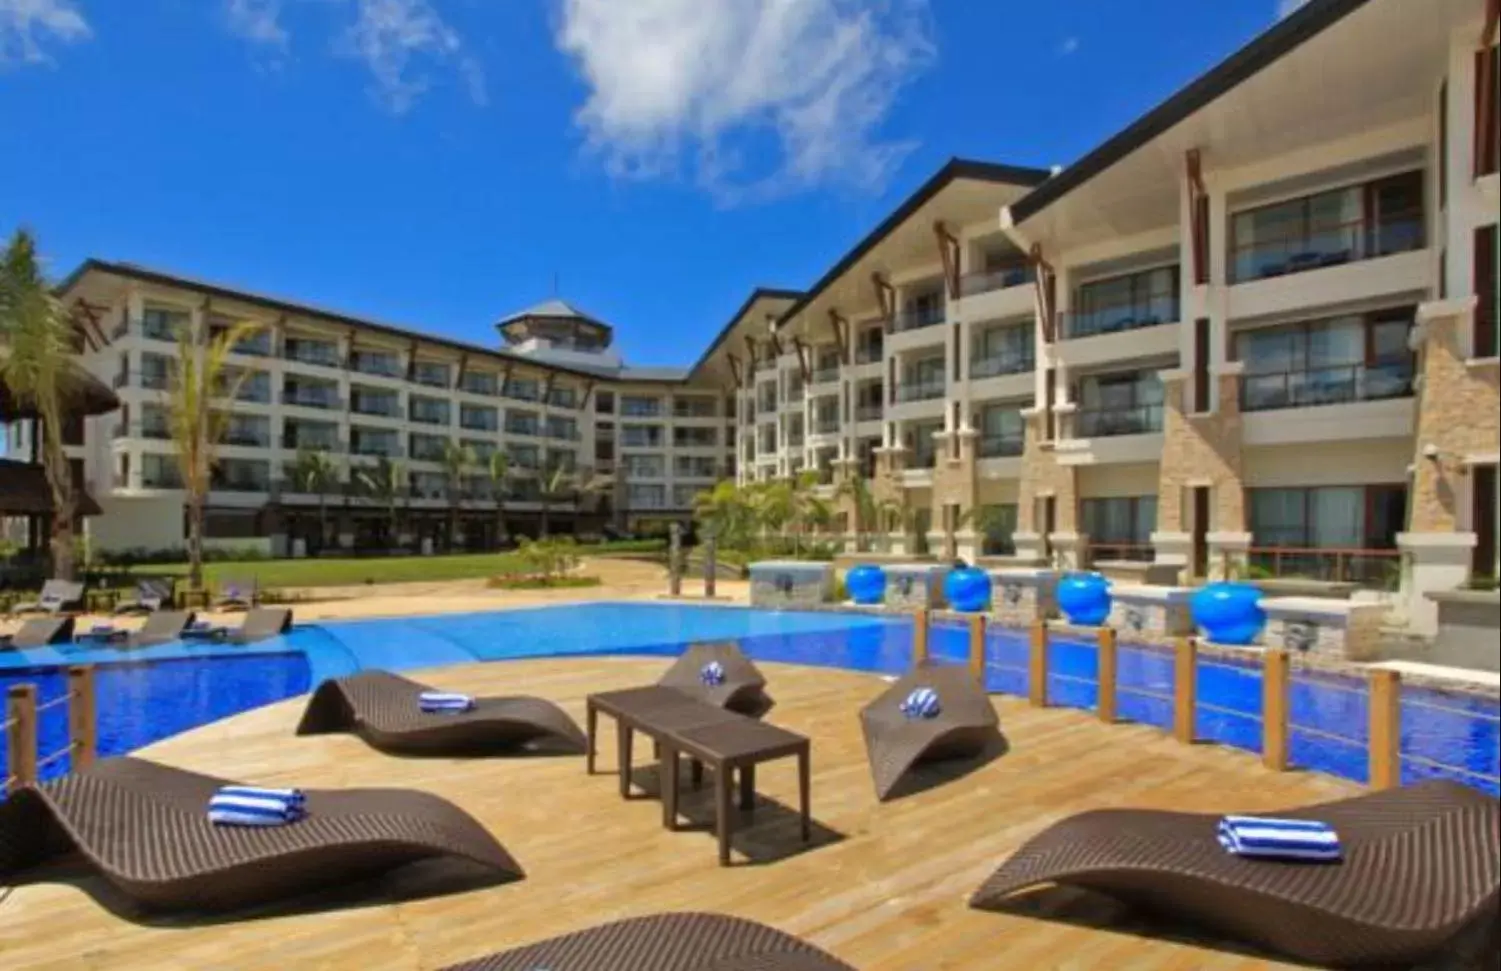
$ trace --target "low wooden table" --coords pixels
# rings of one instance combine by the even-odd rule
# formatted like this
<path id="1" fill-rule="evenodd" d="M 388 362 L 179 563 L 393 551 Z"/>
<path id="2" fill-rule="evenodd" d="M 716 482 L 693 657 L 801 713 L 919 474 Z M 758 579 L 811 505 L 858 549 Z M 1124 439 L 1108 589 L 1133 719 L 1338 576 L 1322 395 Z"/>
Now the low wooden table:
<path id="1" fill-rule="evenodd" d="M 661 739 L 662 753 L 664 822 L 669 829 L 676 829 L 679 761 L 682 753 L 715 770 L 716 826 L 720 865 L 729 865 L 733 818 L 731 803 L 732 772 L 739 775 L 739 809 L 753 812 L 756 765 L 795 755 L 798 761 L 799 802 L 803 843 L 811 841 L 810 783 L 810 740 L 806 737 L 776 726 L 740 717 L 736 721 L 701 725 L 665 733 Z"/>
<path id="2" fill-rule="evenodd" d="M 663 733 L 677 729 L 741 719 L 745 717 L 692 699 L 676 689 L 660 686 L 648 686 L 589 695 L 586 699 L 586 772 L 595 773 L 597 720 L 601 712 L 617 721 L 617 754 L 620 777 L 620 793 L 623 798 L 629 796 L 634 732 L 639 730 L 661 745 Z"/>

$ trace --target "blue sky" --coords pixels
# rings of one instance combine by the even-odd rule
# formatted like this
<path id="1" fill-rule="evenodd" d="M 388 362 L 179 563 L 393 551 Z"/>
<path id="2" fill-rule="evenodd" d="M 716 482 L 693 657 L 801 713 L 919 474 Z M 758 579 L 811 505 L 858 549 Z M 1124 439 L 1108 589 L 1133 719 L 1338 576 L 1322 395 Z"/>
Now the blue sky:
<path id="1" fill-rule="evenodd" d="M 556 274 L 561 296 L 616 324 L 621 350 L 636 364 L 690 363 L 754 285 L 806 286 L 951 155 L 1041 166 L 1066 164 L 1273 23 L 1293 0 L 580 0 L 0 0 L 0 232 L 30 225 L 59 276 L 87 256 L 129 260 L 474 341 L 493 342 L 492 320 L 551 295 Z"/>

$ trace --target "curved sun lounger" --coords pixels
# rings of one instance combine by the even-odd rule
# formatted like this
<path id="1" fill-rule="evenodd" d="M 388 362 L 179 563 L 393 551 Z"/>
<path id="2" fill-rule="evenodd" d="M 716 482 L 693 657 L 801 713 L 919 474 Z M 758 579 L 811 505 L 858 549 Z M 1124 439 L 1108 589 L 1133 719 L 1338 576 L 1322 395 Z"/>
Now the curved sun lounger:
<path id="1" fill-rule="evenodd" d="M 800 939 L 756 922 L 728 916 L 698 913 L 673 913 L 621 920 L 450 967 L 445 971 L 684 971 L 855 971 L 852 967 Z"/>
<path id="2" fill-rule="evenodd" d="M 978 684 L 966 668 L 952 665 L 924 665 L 896 682 L 859 712 L 870 766 L 878 800 L 888 800 L 909 771 L 926 761 L 975 757 L 999 739 L 999 719 L 986 691 Z M 899 707 L 913 690 L 926 687 L 937 691 L 941 712 L 934 718 L 908 718 Z"/>
<path id="3" fill-rule="evenodd" d="M 124 646 L 131 648 L 141 648 L 181 640 L 184 631 L 196 620 L 196 614 L 190 611 L 159 610 L 150 614 L 142 626 L 128 638 Z"/>
<path id="4" fill-rule="evenodd" d="M 20 649 L 44 647 L 51 645 L 71 643 L 75 637 L 76 619 L 71 615 L 51 615 L 28 619 L 12 634 L 0 636 L 0 649 Z"/>
<path id="5" fill-rule="evenodd" d="M 1446 780 L 1429 782 L 1266 815 L 1328 822 L 1337 831 L 1344 856 L 1340 863 L 1295 863 L 1244 859 L 1227 853 L 1216 840 L 1217 815 L 1105 808 L 1061 820 L 1026 843 L 972 895 L 971 907 L 1000 911 L 1011 896 L 1047 884 L 1087 888 L 1317 966 L 1409 965 L 1433 958 L 1474 922 L 1496 920 L 1501 855 L 1501 802 L 1478 791 Z"/>
<path id="6" fill-rule="evenodd" d="M 691 644 L 660 679 L 658 684 L 687 694 L 696 700 L 755 718 L 763 717 L 775 704 L 765 690 L 766 678 L 733 642 Z M 723 668 L 724 680 L 716 685 L 706 684 L 702 676 L 705 666 L 716 662 Z"/>
<path id="7" fill-rule="evenodd" d="M 587 740 L 576 723 L 558 706 L 543 699 L 528 697 L 478 698 L 470 711 L 434 714 L 421 712 L 417 698 L 430 687 L 385 671 L 367 671 L 345 678 L 323 681 L 313 693 L 296 731 L 299 736 L 351 731 L 381 751 L 404 753 L 454 753 L 504 749 L 514 750 L 538 743 L 573 753 L 583 753 Z"/>
<path id="8" fill-rule="evenodd" d="M 226 781 L 139 759 L 122 756 L 49 782 L 24 786 L 0 806 L 0 883 L 9 883 L 12 875 L 75 849 L 109 881 L 142 906 L 155 910 L 218 911 L 280 901 L 292 896 L 377 875 L 417 861 L 444 857 L 462 859 L 516 880 L 524 874 L 512 857 L 478 822 L 454 805 L 428 793 L 397 789 L 307 790 L 307 818 L 282 827 L 217 827 L 206 818 L 209 798 Z"/>

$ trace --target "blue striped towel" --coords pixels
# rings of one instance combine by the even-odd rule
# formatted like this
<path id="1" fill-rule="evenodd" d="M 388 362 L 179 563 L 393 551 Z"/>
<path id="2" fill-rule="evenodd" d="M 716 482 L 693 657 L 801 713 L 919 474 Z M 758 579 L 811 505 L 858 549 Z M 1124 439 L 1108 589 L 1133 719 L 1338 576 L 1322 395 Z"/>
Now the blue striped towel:
<path id="1" fill-rule="evenodd" d="M 426 713 L 441 713 L 462 712 L 470 710 L 474 707 L 474 699 L 470 696 L 461 694 L 431 691 L 426 691 L 419 694 L 419 709 Z"/>
<path id="2" fill-rule="evenodd" d="M 1339 861 L 1342 855 L 1337 832 L 1328 824 L 1316 821 L 1240 816 L 1226 816 L 1221 819 L 1217 832 L 1219 842 L 1231 854 L 1252 858 L 1324 862 Z"/>
<path id="3" fill-rule="evenodd" d="M 266 789 L 244 786 L 223 786 L 210 799 L 208 813 L 210 822 L 218 825 L 241 826 L 276 826 L 298 821 L 306 816 L 305 797 L 301 791 L 292 789 Z"/>
<path id="4" fill-rule="evenodd" d="M 226 628 L 207 621 L 199 621 L 188 625 L 182 632 L 182 636 L 186 638 L 204 638 L 217 637 L 226 633 Z"/>
<path id="5" fill-rule="evenodd" d="M 700 671 L 700 680 L 707 686 L 714 687 L 724 683 L 726 675 L 723 665 L 717 661 L 711 661 L 703 666 Z"/>
<path id="6" fill-rule="evenodd" d="M 921 687 L 913 690 L 900 705 L 900 711 L 909 718 L 935 718 L 942 712 L 937 692 L 929 687 Z"/>

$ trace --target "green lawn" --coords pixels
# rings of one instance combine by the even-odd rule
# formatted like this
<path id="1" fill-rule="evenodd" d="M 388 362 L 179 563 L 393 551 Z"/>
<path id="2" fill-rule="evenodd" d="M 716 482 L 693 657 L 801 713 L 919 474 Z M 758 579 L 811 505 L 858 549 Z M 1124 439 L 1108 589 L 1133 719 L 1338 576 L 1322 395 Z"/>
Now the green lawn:
<path id="1" fill-rule="evenodd" d="M 423 582 L 484 578 L 498 575 L 531 572 L 523 560 L 513 552 L 479 554 L 357 558 L 343 559 L 300 559 L 207 563 L 204 568 L 206 579 L 211 586 L 225 579 L 257 579 L 261 588 L 281 588 L 355 585 L 365 583 Z M 166 575 L 187 576 L 187 563 L 142 565 L 135 568 L 136 575 Z"/>

